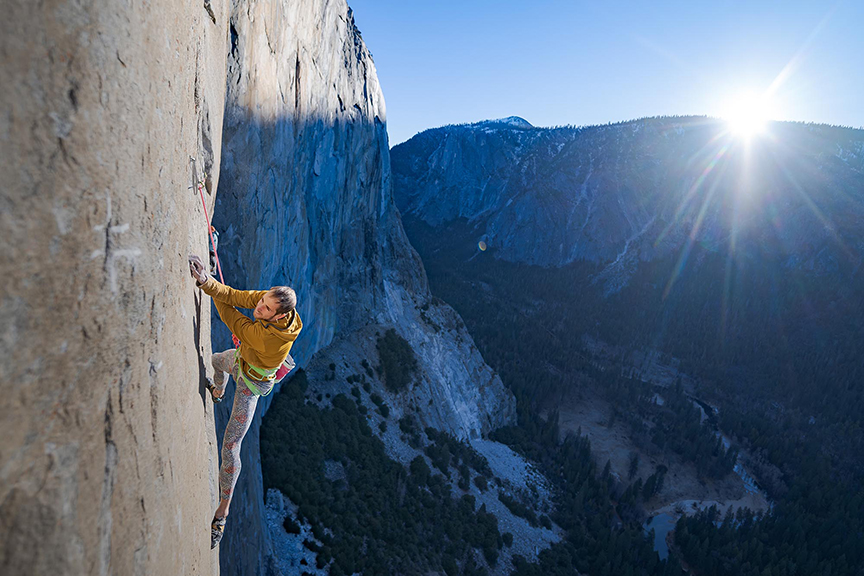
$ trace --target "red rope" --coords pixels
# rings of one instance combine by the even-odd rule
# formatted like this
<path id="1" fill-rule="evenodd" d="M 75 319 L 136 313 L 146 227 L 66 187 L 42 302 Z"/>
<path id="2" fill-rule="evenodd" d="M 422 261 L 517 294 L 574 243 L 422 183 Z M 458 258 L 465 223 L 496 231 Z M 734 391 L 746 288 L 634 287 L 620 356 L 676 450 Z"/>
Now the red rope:
<path id="1" fill-rule="evenodd" d="M 217 269 L 219 273 L 221 283 L 224 284 L 224 280 L 216 246 L 213 236 L 213 229 L 210 223 L 209 217 L 207 212 L 206 203 L 203 192 L 203 182 L 199 181 L 198 184 L 198 188 L 202 201 L 206 223 L 207 223 L 211 246 L 213 250 L 216 262 Z"/>
<path id="2" fill-rule="evenodd" d="M 203 192 L 203 182 L 199 181 L 197 187 L 202 200 L 202 204 L 207 225 L 211 244 L 216 262 L 218 272 L 219 272 L 220 280 L 224 285 L 224 280 L 216 246 L 213 236 L 213 228 L 210 222 L 206 207 L 206 203 Z M 240 343 L 239 339 L 232 332 L 232 341 L 235 347 L 239 347 Z"/>

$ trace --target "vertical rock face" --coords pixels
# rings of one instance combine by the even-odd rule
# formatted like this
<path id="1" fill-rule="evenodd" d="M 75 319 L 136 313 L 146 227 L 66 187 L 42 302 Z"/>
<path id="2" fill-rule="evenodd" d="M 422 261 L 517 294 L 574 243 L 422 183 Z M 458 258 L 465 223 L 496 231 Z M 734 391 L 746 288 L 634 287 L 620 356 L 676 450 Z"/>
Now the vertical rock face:
<path id="1" fill-rule="evenodd" d="M 393 228 L 389 184 L 389 156 L 384 118 L 384 103 L 372 62 L 344 2 L 273 2 L 239 3 L 232 14 L 223 150 L 222 181 L 213 222 L 221 232 L 221 255 L 225 263 L 226 280 L 257 285 L 289 282 L 299 290 L 304 346 L 296 351 L 301 362 L 339 331 L 366 320 L 373 309 L 380 306 L 383 296 L 383 264 L 381 255 Z M 413 260 L 405 274 L 422 274 L 422 266 L 413 254 L 405 254 Z M 394 249 L 409 250 L 403 242 Z"/>
<path id="2" fill-rule="evenodd" d="M 371 59 L 344 1 L 205 2 L 186 6 L 164 1 L 106 6 L 94 2 L 12 1 L 6 17 L 15 25 L 0 39 L 3 85 L 0 91 L 0 215 L 2 292 L 0 296 L 0 524 L 0 573 L 18 574 L 214 574 L 219 556 L 226 573 L 255 574 L 268 572 L 258 445 L 259 413 L 243 446 L 244 465 L 225 539 L 218 552 L 210 552 L 208 526 L 216 500 L 217 445 L 212 405 L 202 383 L 210 370 L 211 341 L 226 347 L 230 338 L 221 322 L 211 336 L 209 300 L 194 288 L 186 262 L 188 253 L 207 254 L 207 227 L 197 184 L 222 235 L 221 254 L 228 282 L 242 288 L 287 284 L 297 287 L 305 329 L 293 352 L 301 364 L 339 335 L 345 343 L 371 325 L 394 327 L 416 348 L 420 365 L 412 399 L 436 401 L 419 419 L 462 437 L 475 437 L 514 418 L 514 400 L 479 355 L 457 314 L 443 304 L 432 305 L 422 265 L 407 241 L 392 199 L 384 104 Z M 220 438 L 230 401 L 216 415 Z"/>
<path id="3" fill-rule="evenodd" d="M 209 311 L 196 294 L 185 263 L 189 252 L 205 253 L 206 230 L 201 201 L 193 185 L 192 155 L 199 173 L 218 174 L 218 144 L 224 100 L 227 6 L 220 0 L 185 4 L 164 0 L 141 3 L 12 0 L 3 4 L 6 27 L 0 39 L 0 232 L 3 248 L 0 252 L 0 433 L 0 574 L 215 574 L 217 556 L 209 550 L 208 526 L 215 497 L 216 452 L 211 405 L 200 383 L 204 368 L 199 359 L 210 351 Z M 204 196 L 211 202 L 217 181 L 210 177 Z"/>
<path id="4" fill-rule="evenodd" d="M 291 352 L 301 365 L 339 336 L 342 344 L 357 338 L 357 352 L 374 348 L 374 330 L 361 328 L 370 324 L 393 326 L 418 352 L 421 374 L 410 396 L 424 407 L 434 398 L 434 409 L 420 416 L 422 421 L 463 437 L 475 437 L 514 418 L 514 399 L 480 356 L 457 315 L 447 306 L 436 306 L 434 316 L 454 329 L 440 332 L 422 320 L 419 308 L 431 300 L 422 264 L 406 239 L 392 198 L 385 107 L 374 65 L 345 1 L 271 2 L 236 2 L 230 18 L 230 43 L 220 185 L 213 222 L 221 233 L 220 252 L 227 283 L 243 288 L 258 288 L 287 283 L 296 289 L 304 330 Z M 265 527 L 258 441 L 261 414 L 270 402 L 265 398 L 242 447 L 243 465 L 221 553 L 222 571 L 228 574 L 261 574 L 273 568 L 265 565 L 270 545 Z M 230 347 L 230 335 L 221 323 L 214 323 L 214 347 Z M 230 399 L 219 409 L 217 429 L 221 431 L 230 411 Z"/>

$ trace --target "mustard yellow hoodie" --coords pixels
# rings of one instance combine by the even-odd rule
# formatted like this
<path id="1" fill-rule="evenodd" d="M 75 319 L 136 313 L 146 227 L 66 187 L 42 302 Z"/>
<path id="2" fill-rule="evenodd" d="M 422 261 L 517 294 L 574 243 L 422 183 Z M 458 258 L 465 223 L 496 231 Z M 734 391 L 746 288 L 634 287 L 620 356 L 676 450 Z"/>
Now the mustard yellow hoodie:
<path id="1" fill-rule="evenodd" d="M 236 290 L 209 277 L 205 284 L 199 284 L 200 288 L 213 299 L 218 312 L 223 321 L 241 342 L 239 350 L 241 368 L 246 376 L 252 380 L 261 380 L 247 369 L 248 365 L 267 370 L 278 368 L 283 363 L 302 328 L 302 322 L 296 310 L 291 311 L 285 318 L 272 323 L 260 320 L 251 320 L 235 308 L 254 309 L 268 290 L 248 291 Z"/>

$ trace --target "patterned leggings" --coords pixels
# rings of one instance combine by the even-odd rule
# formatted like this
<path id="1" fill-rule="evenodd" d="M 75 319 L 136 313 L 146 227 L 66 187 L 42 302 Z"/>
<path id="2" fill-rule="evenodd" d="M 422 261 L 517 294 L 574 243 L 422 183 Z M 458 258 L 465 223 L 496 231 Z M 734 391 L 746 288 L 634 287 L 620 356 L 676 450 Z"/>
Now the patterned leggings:
<path id="1" fill-rule="evenodd" d="M 230 500 L 241 469 L 240 451 L 242 441 L 251 424 L 257 404 L 258 396 L 253 393 L 238 375 L 239 365 L 235 361 L 235 354 L 236 350 L 232 348 L 220 353 L 212 354 L 211 363 L 215 371 L 214 382 L 217 394 L 224 394 L 227 384 L 229 375 L 233 377 L 236 385 L 232 412 L 225 431 L 221 453 L 222 461 L 219 478 L 220 484 L 220 498 Z M 272 384 L 262 384 L 259 388 L 265 394 Z"/>

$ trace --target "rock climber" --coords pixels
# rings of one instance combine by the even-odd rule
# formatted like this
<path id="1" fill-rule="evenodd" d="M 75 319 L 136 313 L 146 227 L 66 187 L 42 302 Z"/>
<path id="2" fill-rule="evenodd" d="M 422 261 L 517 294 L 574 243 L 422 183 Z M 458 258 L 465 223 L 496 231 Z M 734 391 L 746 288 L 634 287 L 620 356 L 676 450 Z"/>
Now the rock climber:
<path id="1" fill-rule="evenodd" d="M 277 286 L 268 290 L 248 291 L 236 290 L 215 280 L 208 272 L 203 261 L 197 255 L 190 255 L 189 262 L 191 275 L 197 282 L 197 286 L 212 298 L 220 317 L 240 342 L 239 347 L 212 354 L 211 363 L 215 372 L 213 382 L 207 385 L 214 402 L 221 402 L 230 374 L 234 379 L 236 386 L 232 411 L 224 435 L 221 454 L 222 460 L 219 477 L 220 501 L 211 524 L 211 550 L 219 543 L 223 535 L 232 495 L 241 468 L 240 455 L 241 442 L 251 423 L 259 396 L 266 396 L 273 388 L 277 372 L 289 356 L 289 352 L 303 325 L 296 309 L 296 293 L 288 286 Z M 253 309 L 254 321 L 238 311 L 237 308 Z"/>

